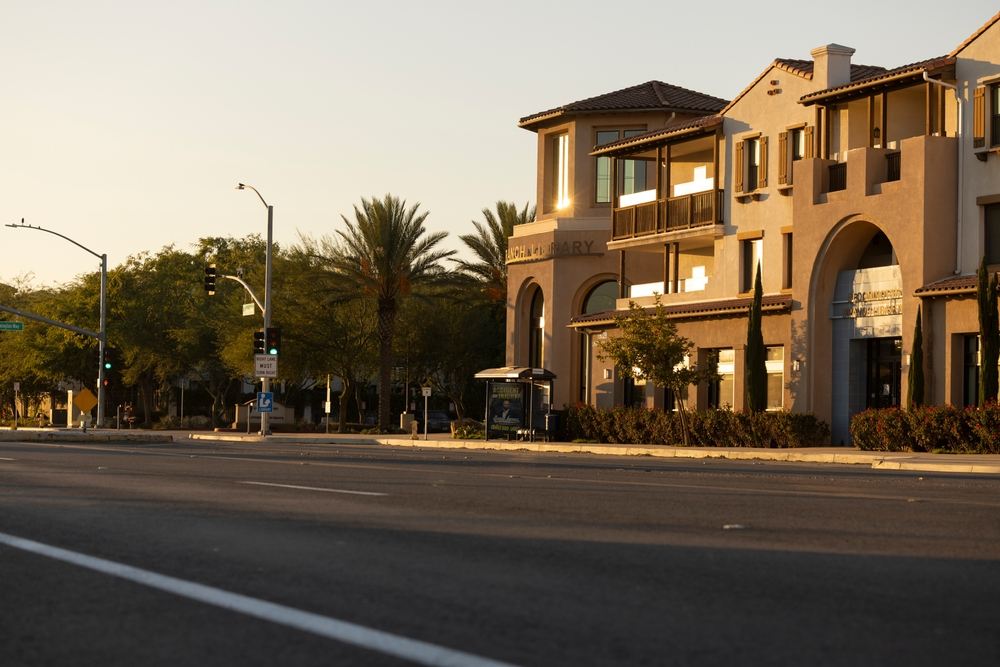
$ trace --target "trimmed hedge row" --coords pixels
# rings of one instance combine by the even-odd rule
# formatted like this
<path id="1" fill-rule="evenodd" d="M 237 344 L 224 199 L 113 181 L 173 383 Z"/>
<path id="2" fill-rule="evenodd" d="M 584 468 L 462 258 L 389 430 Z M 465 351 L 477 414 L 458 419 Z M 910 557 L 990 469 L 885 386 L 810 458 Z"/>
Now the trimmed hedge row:
<path id="1" fill-rule="evenodd" d="M 856 414 L 851 420 L 850 431 L 854 445 L 862 450 L 881 451 L 945 452 L 958 453 L 1000 453 L 1000 407 L 996 403 L 980 408 L 976 407 L 960 408 L 952 406 L 927 406 L 905 411 L 897 408 L 873 409 Z"/>
<path id="2" fill-rule="evenodd" d="M 830 432 L 828 425 L 811 415 L 785 412 L 749 413 L 722 409 L 686 413 L 691 446 L 788 448 L 830 445 Z M 609 411 L 586 405 L 577 405 L 566 409 L 563 413 L 561 439 L 598 441 L 603 443 L 681 445 L 684 440 L 678 413 L 640 408 L 615 407 Z"/>

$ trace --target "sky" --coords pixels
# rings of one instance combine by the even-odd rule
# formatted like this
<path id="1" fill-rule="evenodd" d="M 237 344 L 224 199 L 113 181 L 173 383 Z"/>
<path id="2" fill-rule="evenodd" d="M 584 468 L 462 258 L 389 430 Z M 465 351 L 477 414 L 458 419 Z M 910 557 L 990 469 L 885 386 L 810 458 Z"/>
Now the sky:
<path id="1" fill-rule="evenodd" d="M 428 212 L 428 230 L 449 232 L 443 246 L 467 256 L 460 238 L 498 200 L 535 203 L 535 134 L 517 127 L 518 118 L 577 100 L 655 79 L 731 100 L 776 57 L 808 59 L 811 48 L 833 42 L 856 48 L 853 62 L 891 67 L 946 54 L 1000 9 L 993 1 L 971 0 L 946 4 L 924 0 L 841 0 L 836 3 L 742 2 L 686 3 L 633 1 L 624 6 L 607 2 L 479 1 L 201 1 L 197 2 L 4 0 L 0 8 L 0 222 L 38 225 L 66 235 L 119 266 L 128 256 L 172 245 L 190 251 L 199 237 L 266 234 L 266 210 L 252 192 L 235 190 L 237 181 L 254 185 L 274 208 L 274 240 L 287 247 L 301 237 L 334 234 L 361 198 L 392 193 Z M 38 231 L 0 227 L 0 282 L 25 282 L 36 287 L 62 284 L 99 267 L 96 258 L 59 238 Z"/>

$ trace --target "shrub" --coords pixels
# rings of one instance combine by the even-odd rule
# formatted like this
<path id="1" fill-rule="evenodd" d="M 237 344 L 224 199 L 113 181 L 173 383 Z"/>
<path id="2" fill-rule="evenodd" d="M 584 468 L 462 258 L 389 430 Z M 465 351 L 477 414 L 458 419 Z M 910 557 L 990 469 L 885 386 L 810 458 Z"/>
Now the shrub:
<path id="1" fill-rule="evenodd" d="M 812 415 L 775 412 L 747 413 L 722 409 L 686 413 L 692 444 L 703 446 L 734 447 L 772 447 L 779 448 L 815 446 L 829 443 L 829 427 Z M 677 446 L 684 441 L 678 412 L 618 407 L 604 411 L 587 405 L 577 405 L 564 410 L 560 439 L 629 444 L 655 444 Z"/>
<path id="2" fill-rule="evenodd" d="M 1000 453 L 1000 407 L 991 404 L 983 408 L 972 407 L 961 409 L 951 406 L 928 406 L 916 408 L 904 412 L 898 409 L 867 410 L 855 415 L 851 421 L 850 430 L 854 445 L 862 450 L 969 453 Z"/>

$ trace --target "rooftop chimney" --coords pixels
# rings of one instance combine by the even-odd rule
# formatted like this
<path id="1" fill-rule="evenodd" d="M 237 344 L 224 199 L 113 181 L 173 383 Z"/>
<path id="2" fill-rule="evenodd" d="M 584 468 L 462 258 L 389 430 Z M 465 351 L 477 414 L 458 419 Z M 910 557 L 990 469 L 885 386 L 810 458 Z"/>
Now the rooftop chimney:
<path id="1" fill-rule="evenodd" d="M 837 44 L 829 44 L 812 50 L 811 54 L 814 61 L 813 80 L 819 90 L 836 87 L 850 83 L 850 74 L 851 56 L 855 53 L 855 49 Z"/>

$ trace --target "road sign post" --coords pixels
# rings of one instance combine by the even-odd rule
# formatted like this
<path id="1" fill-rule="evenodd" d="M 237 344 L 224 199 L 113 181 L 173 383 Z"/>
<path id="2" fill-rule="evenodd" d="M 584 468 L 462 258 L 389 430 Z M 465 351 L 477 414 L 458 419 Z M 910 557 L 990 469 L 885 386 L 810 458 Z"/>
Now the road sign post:
<path id="1" fill-rule="evenodd" d="M 431 386 L 422 386 L 422 394 L 424 398 L 424 440 L 427 441 L 428 429 L 428 400 L 432 392 Z"/>

